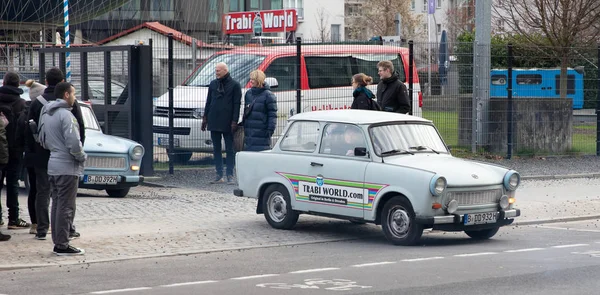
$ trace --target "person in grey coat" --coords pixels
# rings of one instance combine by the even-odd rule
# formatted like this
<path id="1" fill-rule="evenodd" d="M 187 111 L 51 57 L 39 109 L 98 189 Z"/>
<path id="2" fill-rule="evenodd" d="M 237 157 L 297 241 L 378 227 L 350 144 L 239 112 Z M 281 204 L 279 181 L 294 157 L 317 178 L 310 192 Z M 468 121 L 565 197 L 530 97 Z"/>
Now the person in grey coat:
<path id="1" fill-rule="evenodd" d="M 50 193 L 52 201 L 51 218 L 52 239 L 55 246 L 53 251 L 56 255 L 63 256 L 82 255 L 86 251 L 69 245 L 69 235 L 76 207 L 76 200 L 79 178 L 83 174 L 84 163 L 87 158 L 80 140 L 79 126 L 76 118 L 70 111 L 76 102 L 75 89 L 70 83 L 62 82 L 56 86 L 55 91 L 56 100 L 49 103 L 42 108 L 39 127 L 39 139 L 42 147 L 50 151 L 50 157 L 48 163 L 48 171 L 50 186 Z"/>

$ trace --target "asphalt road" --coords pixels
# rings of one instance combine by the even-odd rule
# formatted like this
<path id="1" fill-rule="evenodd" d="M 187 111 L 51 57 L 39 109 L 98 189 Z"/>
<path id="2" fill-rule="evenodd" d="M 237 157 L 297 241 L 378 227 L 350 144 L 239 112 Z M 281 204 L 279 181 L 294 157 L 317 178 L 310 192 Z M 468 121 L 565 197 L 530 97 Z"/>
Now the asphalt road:
<path id="1" fill-rule="evenodd" d="M 511 226 L 503 228 L 494 239 L 486 241 L 474 241 L 462 233 L 433 232 L 425 234 L 421 245 L 413 247 L 399 247 L 390 245 L 383 236 L 344 242 L 325 243 L 170 257 L 7 271 L 0 273 L 0 294 L 241 294 L 488 294 L 597 294 L 597 279 L 600 274 L 600 231 L 597 220 L 532 226 Z"/>

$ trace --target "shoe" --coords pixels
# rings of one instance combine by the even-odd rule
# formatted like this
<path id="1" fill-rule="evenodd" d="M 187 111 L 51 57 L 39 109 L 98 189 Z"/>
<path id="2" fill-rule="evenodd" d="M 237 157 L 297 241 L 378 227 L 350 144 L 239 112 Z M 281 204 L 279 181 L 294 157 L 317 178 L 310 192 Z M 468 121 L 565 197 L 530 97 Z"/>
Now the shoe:
<path id="1" fill-rule="evenodd" d="M 19 218 L 18 220 L 14 221 L 9 221 L 8 225 L 8 229 L 22 229 L 29 228 L 30 226 L 30 224 Z"/>
<path id="2" fill-rule="evenodd" d="M 72 256 L 81 255 L 85 254 L 85 253 L 84 249 L 80 249 L 70 245 L 65 249 L 61 249 L 56 246 L 54 246 L 53 253 L 57 255 L 58 256 Z"/>
<path id="3" fill-rule="evenodd" d="M 11 235 L 4 234 L 0 233 L 0 242 L 2 241 L 6 241 L 10 240 L 11 236 Z"/>
<path id="4" fill-rule="evenodd" d="M 221 176 L 217 176 L 215 180 L 210 182 L 212 184 L 216 184 L 225 183 L 225 181 L 223 177 Z"/>
<path id="5" fill-rule="evenodd" d="M 71 240 L 75 239 L 80 238 L 80 233 L 78 232 L 71 232 L 69 235 L 69 240 Z"/>
<path id="6" fill-rule="evenodd" d="M 37 224 L 31 224 L 30 230 L 29 233 L 32 234 L 37 234 Z"/>
<path id="7" fill-rule="evenodd" d="M 0 218 L 0 226 L 3 226 L 4 225 L 4 221 Z"/>
<path id="8" fill-rule="evenodd" d="M 37 240 L 46 240 L 46 234 L 36 234 L 34 238 Z"/>
<path id="9" fill-rule="evenodd" d="M 230 175 L 228 176 L 227 177 L 227 184 L 231 185 L 235 185 L 236 183 L 234 176 Z"/>

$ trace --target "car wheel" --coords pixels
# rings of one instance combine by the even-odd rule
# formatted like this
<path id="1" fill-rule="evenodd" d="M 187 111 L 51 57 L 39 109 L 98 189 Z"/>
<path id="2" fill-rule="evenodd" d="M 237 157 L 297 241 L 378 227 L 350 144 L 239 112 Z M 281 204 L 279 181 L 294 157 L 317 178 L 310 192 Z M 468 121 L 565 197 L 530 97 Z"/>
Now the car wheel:
<path id="1" fill-rule="evenodd" d="M 107 189 L 106 191 L 109 196 L 115 198 L 121 198 L 126 197 L 130 190 L 130 188 L 125 188 L 123 189 Z"/>
<path id="2" fill-rule="evenodd" d="M 170 154 L 172 153 L 168 152 L 169 156 L 169 159 L 172 159 L 175 164 L 186 164 L 191 158 L 193 153 L 191 152 L 184 152 L 174 151 L 172 155 Z"/>
<path id="3" fill-rule="evenodd" d="M 263 209 L 264 215 L 267 221 L 273 228 L 280 229 L 290 229 L 294 227 L 300 215 L 292 209 L 291 203 L 288 190 L 282 185 L 276 184 L 268 187 L 263 194 Z"/>
<path id="4" fill-rule="evenodd" d="M 473 239 L 482 240 L 488 239 L 492 237 L 499 231 L 499 226 L 495 228 L 481 230 L 465 231 L 466 234 Z"/>
<path id="5" fill-rule="evenodd" d="M 381 214 L 382 228 L 387 239 L 395 245 L 402 245 L 407 246 L 416 244 L 419 240 L 423 232 L 423 225 L 415 223 L 415 214 L 410 203 L 405 198 L 399 197 L 394 197 L 385 204 Z"/>

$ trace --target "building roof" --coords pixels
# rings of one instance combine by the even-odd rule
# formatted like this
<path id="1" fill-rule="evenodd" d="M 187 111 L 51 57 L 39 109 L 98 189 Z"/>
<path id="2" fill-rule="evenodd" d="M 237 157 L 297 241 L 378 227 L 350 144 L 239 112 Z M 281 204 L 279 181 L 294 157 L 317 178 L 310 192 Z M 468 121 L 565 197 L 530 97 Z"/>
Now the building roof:
<path id="1" fill-rule="evenodd" d="M 432 121 L 419 117 L 413 116 L 390 112 L 375 111 L 369 110 L 360 110 L 346 109 L 344 110 L 331 110 L 313 111 L 297 114 L 291 117 L 290 120 L 297 120 L 320 121 L 344 123 L 357 124 L 370 124 L 390 122 L 403 122 L 407 121 L 428 122 Z"/>
<path id="2" fill-rule="evenodd" d="M 139 25 L 107 38 L 98 42 L 98 45 L 102 45 L 132 33 L 141 29 L 148 29 L 166 36 L 172 32 L 174 41 L 177 41 L 185 44 L 191 47 L 193 38 L 192 37 L 174 29 L 159 23 L 160 22 L 146 22 Z M 222 45 L 214 45 L 205 43 L 200 40 L 196 40 L 196 44 L 198 47 L 211 48 L 218 48 L 223 49 L 232 48 L 232 46 Z"/>

